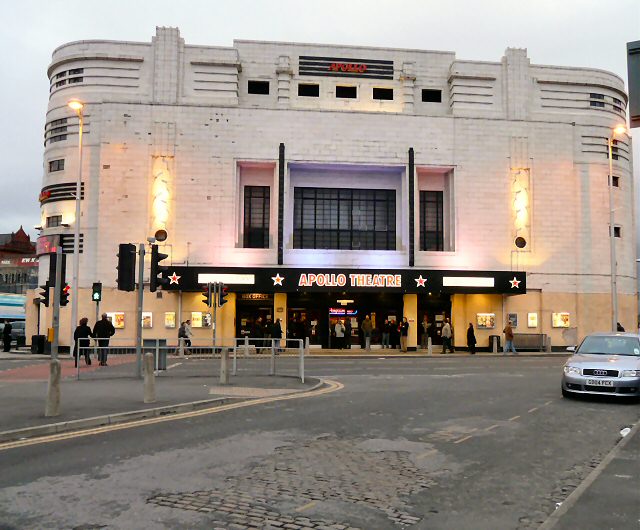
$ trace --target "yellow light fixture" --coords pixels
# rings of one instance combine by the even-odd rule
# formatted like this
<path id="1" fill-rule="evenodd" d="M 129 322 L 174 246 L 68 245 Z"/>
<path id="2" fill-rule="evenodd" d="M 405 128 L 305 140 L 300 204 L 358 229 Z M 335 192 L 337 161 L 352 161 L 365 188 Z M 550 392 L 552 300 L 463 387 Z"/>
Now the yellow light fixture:
<path id="1" fill-rule="evenodd" d="M 614 135 L 619 135 L 623 134 L 627 132 L 627 128 L 625 124 L 618 124 L 613 130 Z"/>
<path id="2" fill-rule="evenodd" d="M 71 100 L 66 104 L 71 108 L 71 109 L 77 112 L 79 112 L 83 109 L 84 105 L 81 101 L 75 99 Z"/>

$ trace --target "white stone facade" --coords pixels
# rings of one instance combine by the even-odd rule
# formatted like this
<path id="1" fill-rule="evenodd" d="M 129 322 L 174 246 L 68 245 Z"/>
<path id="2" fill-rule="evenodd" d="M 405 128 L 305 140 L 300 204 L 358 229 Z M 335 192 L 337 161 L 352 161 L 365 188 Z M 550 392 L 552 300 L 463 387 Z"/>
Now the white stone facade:
<path id="1" fill-rule="evenodd" d="M 43 186 L 75 182 L 77 171 L 77 118 L 65 104 L 74 97 L 85 102 L 85 124 L 81 231 L 84 236 L 80 273 L 80 288 L 90 289 L 93 281 L 102 281 L 106 289 L 115 287 L 117 243 L 143 242 L 154 232 L 154 175 L 164 163 L 167 203 L 168 253 L 173 264 L 225 266 L 272 266 L 277 263 L 278 195 L 278 145 L 285 144 L 284 266 L 407 268 L 409 264 L 408 149 L 415 149 L 415 266 L 426 269 L 471 270 L 526 270 L 528 295 L 513 303 L 524 310 L 535 297 L 541 313 L 564 310 L 538 301 L 546 295 L 577 314 L 577 334 L 608 327 L 610 280 L 607 140 L 612 127 L 624 121 L 627 98 L 621 78 L 596 69 L 533 65 L 524 49 L 510 49 L 496 62 L 463 61 L 450 52 L 247 41 L 235 41 L 232 48 L 186 45 L 176 28 L 159 28 L 151 43 L 84 41 L 66 44 L 55 50 L 48 72 L 52 87 L 46 122 L 67 118 L 66 132 L 47 124 Z M 293 248 L 293 188 L 297 185 L 395 189 L 397 204 L 397 243 L 395 251 L 302 250 Z M 621 237 L 616 239 L 621 322 L 629 329 L 636 328 L 636 254 L 630 137 L 618 136 L 613 171 L 618 187 L 614 187 L 615 215 Z M 271 186 L 270 249 L 242 248 L 242 187 L 247 183 Z M 393 62 L 393 79 L 299 75 L 300 56 L 379 59 Z M 445 190 L 445 251 L 418 251 L 418 191 L 428 189 Z M 43 234 L 73 234 L 74 200 L 44 202 L 42 209 Z M 521 188 L 527 193 L 526 219 L 518 224 L 514 194 Z M 319 98 L 298 97 L 298 83 L 319 83 Z M 336 85 L 357 85 L 357 99 L 336 99 Z M 248 94 L 249 80 L 269 81 L 269 95 Z M 392 101 L 372 100 L 373 87 L 393 88 Z M 422 102 L 422 89 L 441 90 L 441 102 Z M 47 217 L 62 215 L 66 227 L 46 228 Z M 50 160 L 65 159 L 63 171 L 47 172 Z M 528 245 L 521 251 L 513 243 L 516 235 L 524 235 Z M 600 314 L 590 314 L 592 303 L 605 304 Z M 55 136 L 66 135 L 66 140 L 50 141 Z"/>

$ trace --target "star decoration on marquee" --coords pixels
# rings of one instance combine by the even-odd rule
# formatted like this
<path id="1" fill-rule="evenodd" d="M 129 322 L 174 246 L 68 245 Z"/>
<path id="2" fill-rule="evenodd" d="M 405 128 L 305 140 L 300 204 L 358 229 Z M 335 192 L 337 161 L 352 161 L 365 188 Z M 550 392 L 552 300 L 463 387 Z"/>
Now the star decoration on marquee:
<path id="1" fill-rule="evenodd" d="M 285 278 L 280 276 L 278 272 L 275 277 L 271 277 L 274 283 L 272 284 L 275 286 L 283 286 L 282 282 L 283 282 Z"/>
<path id="2" fill-rule="evenodd" d="M 515 277 L 511 280 L 509 280 L 510 285 L 511 283 L 511 288 L 519 288 L 519 284 L 522 282 L 519 280 L 514 276 Z"/>
<path id="3" fill-rule="evenodd" d="M 417 287 L 425 287 L 425 282 L 426 284 L 427 279 L 422 277 L 422 275 L 418 276 L 420 277 L 414 279 L 416 282 L 417 283 Z"/>
<path id="4" fill-rule="evenodd" d="M 179 280 L 181 277 L 182 276 L 178 276 L 175 271 L 174 271 L 172 275 L 168 277 L 170 281 L 170 285 L 174 284 L 178 285 L 179 284 Z"/>

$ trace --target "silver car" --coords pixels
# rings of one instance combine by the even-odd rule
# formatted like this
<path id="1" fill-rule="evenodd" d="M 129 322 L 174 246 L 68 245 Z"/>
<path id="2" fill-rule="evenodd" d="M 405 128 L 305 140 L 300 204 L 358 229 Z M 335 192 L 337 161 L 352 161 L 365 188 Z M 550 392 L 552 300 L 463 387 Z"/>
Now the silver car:
<path id="1" fill-rule="evenodd" d="M 562 384 L 562 396 L 567 397 L 578 394 L 625 396 L 640 397 L 640 336 L 632 333 L 595 333 L 585 337 L 577 349 L 573 348 L 568 348 L 573 354 L 566 362 L 563 369 Z"/>

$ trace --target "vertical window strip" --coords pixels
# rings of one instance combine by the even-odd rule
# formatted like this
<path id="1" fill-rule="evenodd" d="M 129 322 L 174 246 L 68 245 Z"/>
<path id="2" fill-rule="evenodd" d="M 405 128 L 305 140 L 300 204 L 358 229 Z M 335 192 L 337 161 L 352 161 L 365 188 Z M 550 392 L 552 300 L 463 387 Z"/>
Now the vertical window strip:
<path id="1" fill-rule="evenodd" d="M 245 186 L 244 191 L 244 222 L 243 245 L 246 248 L 269 248 L 269 229 L 270 207 L 270 188 L 267 186 Z"/>
<path id="2" fill-rule="evenodd" d="M 420 191 L 420 251 L 440 251 L 444 250 L 444 240 L 443 227 L 444 223 L 443 214 L 443 191 Z"/>

